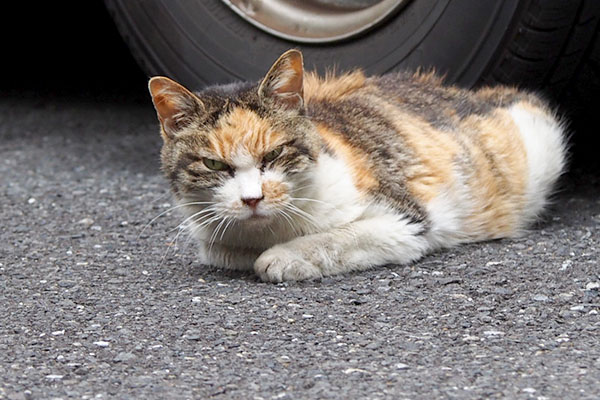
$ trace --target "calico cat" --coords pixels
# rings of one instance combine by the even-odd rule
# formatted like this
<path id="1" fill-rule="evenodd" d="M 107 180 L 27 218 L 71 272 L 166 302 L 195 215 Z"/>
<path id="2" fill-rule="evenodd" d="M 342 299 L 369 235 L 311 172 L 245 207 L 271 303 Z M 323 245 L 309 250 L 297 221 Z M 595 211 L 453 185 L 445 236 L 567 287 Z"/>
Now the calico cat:
<path id="1" fill-rule="evenodd" d="M 565 164 L 566 146 L 563 126 L 542 100 L 532 94 L 507 87 L 483 88 L 473 92 L 446 85 L 436 75 L 399 73 L 367 77 L 360 71 L 321 77 L 303 70 L 302 54 L 294 49 L 282 54 L 260 83 L 240 83 L 211 87 L 195 94 L 166 77 L 152 77 L 149 87 L 161 127 L 164 144 L 161 155 L 162 168 L 185 215 L 187 225 L 200 243 L 200 263 L 234 269 L 253 269 L 262 280 L 275 282 L 315 278 L 389 264 L 413 262 L 432 250 L 462 243 L 516 236 L 541 213 Z"/>

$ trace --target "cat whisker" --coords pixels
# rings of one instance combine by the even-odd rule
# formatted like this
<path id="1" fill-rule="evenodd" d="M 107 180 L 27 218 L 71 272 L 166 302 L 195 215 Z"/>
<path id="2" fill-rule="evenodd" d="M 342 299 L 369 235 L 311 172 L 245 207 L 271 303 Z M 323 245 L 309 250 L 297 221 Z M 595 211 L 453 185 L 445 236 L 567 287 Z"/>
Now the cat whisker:
<path id="1" fill-rule="evenodd" d="M 161 262 L 158 267 L 162 267 L 165 261 L 171 247 L 174 249 L 176 248 L 178 239 L 181 234 L 184 230 L 185 229 L 180 229 L 175 236 L 173 240 L 170 240 L 170 242 L 171 246 L 166 249 L 161 260 Z"/>
<path id="2" fill-rule="evenodd" d="M 199 205 L 214 205 L 218 204 L 214 201 L 193 201 L 191 202 L 183 203 L 177 206 L 172 207 L 172 209 L 178 208 L 180 206 Z"/>
<path id="3" fill-rule="evenodd" d="M 298 197 L 290 197 L 290 200 L 295 201 L 304 201 L 313 202 L 321 204 L 326 205 L 333 208 L 335 210 L 336 210 L 335 206 L 332 204 L 331 203 L 320 200 L 308 198 Z"/>
<path id="4" fill-rule="evenodd" d="M 229 227 L 232 223 L 235 223 L 235 219 L 230 217 L 226 217 L 230 220 L 228 221 L 223 230 L 219 239 L 221 241 L 222 241 L 225 233 Z"/>
<path id="5" fill-rule="evenodd" d="M 180 230 L 177 235 L 179 235 L 185 231 L 187 232 L 187 238 L 184 243 L 184 247 L 183 250 L 187 249 L 190 242 L 193 238 L 195 233 L 204 226 L 210 223 L 219 218 L 209 215 L 190 222 L 189 224 L 185 225 L 179 224 Z M 197 223 L 203 218 L 208 218 L 200 224 Z"/>
<path id="6" fill-rule="evenodd" d="M 275 235 L 276 237 L 276 235 L 273 229 L 270 225 L 267 225 L 267 227 L 274 237 Z"/>
<path id="7" fill-rule="evenodd" d="M 190 236 L 200 229 L 221 218 L 213 208 L 209 209 L 206 209 L 196 213 L 188 217 L 183 221 L 176 227 L 171 230 L 170 232 L 176 229 L 188 230 Z"/>
<path id="8" fill-rule="evenodd" d="M 299 208 L 292 204 L 286 204 L 285 206 L 287 210 L 298 216 L 302 218 L 313 225 L 314 227 L 318 229 L 319 227 L 318 223 L 314 218 L 314 217 L 303 210 Z"/>
<path id="9" fill-rule="evenodd" d="M 186 250 L 189 245 L 190 241 L 193 239 L 196 232 L 213 222 L 215 222 L 222 217 L 215 215 L 210 216 L 204 216 L 195 220 L 191 222 L 182 229 L 188 230 L 188 237 L 184 244 Z M 201 218 L 205 218 L 208 217 L 208 219 L 200 223 L 198 222 L 203 219 Z"/>
<path id="10" fill-rule="evenodd" d="M 291 188 L 291 191 L 294 192 L 302 190 L 308 188 L 319 187 L 319 185 L 314 183 L 310 183 L 305 185 Z"/>
<path id="11" fill-rule="evenodd" d="M 198 230 L 202 229 L 215 222 L 221 219 L 223 217 L 220 215 L 211 215 L 207 220 L 203 221 L 200 223 L 198 223 L 200 219 L 196 221 L 195 220 L 193 224 L 189 224 L 193 227 L 190 230 L 190 235 L 191 235 L 195 234 Z"/>
<path id="12" fill-rule="evenodd" d="M 221 228 L 231 217 L 230 217 L 223 215 L 218 215 L 217 217 L 221 220 L 213 231 L 209 239 L 209 249 L 208 253 L 209 257 L 213 246 L 217 238 L 219 232 Z"/>
<path id="13" fill-rule="evenodd" d="M 324 201 L 310 198 L 293 197 L 289 197 L 291 201 L 303 201 L 310 202 L 318 204 L 321 204 L 327 207 L 328 207 L 328 211 L 332 211 L 343 215 L 343 212 L 338 209 L 335 205 L 329 202 Z M 371 203 L 370 201 L 367 205 L 367 208 Z"/>
<path id="14" fill-rule="evenodd" d="M 281 209 L 279 210 L 278 211 L 278 216 L 280 215 L 284 217 L 284 219 L 290 226 L 296 236 L 301 236 L 301 235 L 297 230 L 292 218 L 283 210 Z"/>
<path id="15" fill-rule="evenodd" d="M 171 230 L 174 230 L 179 228 L 189 221 L 193 219 L 192 223 L 196 223 L 199 222 L 199 219 L 209 216 L 214 215 L 216 210 L 212 207 L 208 207 L 196 213 L 195 213 L 190 216 L 186 218 L 176 227 Z M 208 214 L 203 216 L 197 220 L 193 220 L 195 218 L 202 215 L 203 214 L 205 213 Z"/>
<path id="16" fill-rule="evenodd" d="M 157 215 L 157 216 L 153 218 L 146 224 L 144 226 L 139 234 L 137 238 L 137 240 L 139 240 L 141 236 L 149 226 L 153 223 L 159 218 L 168 213 L 176 209 L 192 205 L 204 205 L 206 204 L 213 205 L 216 203 L 214 202 L 188 202 L 171 207 Z"/>
<path id="17" fill-rule="evenodd" d="M 311 179 L 307 179 L 299 182 L 298 181 L 297 186 L 291 187 L 289 191 L 292 193 L 296 193 L 301 191 L 305 189 L 310 189 L 315 188 L 319 189 L 323 186 L 318 183 L 316 183 Z"/>
<path id="18" fill-rule="evenodd" d="M 187 237 L 183 245 L 184 246 L 183 251 L 187 250 L 188 246 L 189 248 L 190 243 L 194 237 L 194 233 L 196 230 L 197 229 L 193 226 L 190 228 L 189 226 L 185 228 L 189 230 L 188 231 Z"/>
<path id="19" fill-rule="evenodd" d="M 319 225 L 313 220 L 312 220 L 308 217 L 299 213 L 296 210 L 290 209 L 288 207 L 287 211 L 298 218 L 301 222 L 302 221 L 306 224 L 306 228 L 302 231 L 307 230 L 305 231 L 309 232 L 314 229 L 314 230 L 318 231 L 319 229 Z M 303 233 L 304 234 L 307 232 Z"/>
<path id="20" fill-rule="evenodd" d="M 314 217 L 309 213 L 292 203 L 286 203 L 285 206 L 286 207 L 290 208 L 297 211 L 298 212 L 311 218 L 314 220 Z"/>
<path id="21" fill-rule="evenodd" d="M 165 191 L 163 194 L 149 201 L 150 204 L 155 204 L 159 202 L 160 201 L 164 201 L 165 198 L 171 198 L 172 195 L 170 191 Z"/>

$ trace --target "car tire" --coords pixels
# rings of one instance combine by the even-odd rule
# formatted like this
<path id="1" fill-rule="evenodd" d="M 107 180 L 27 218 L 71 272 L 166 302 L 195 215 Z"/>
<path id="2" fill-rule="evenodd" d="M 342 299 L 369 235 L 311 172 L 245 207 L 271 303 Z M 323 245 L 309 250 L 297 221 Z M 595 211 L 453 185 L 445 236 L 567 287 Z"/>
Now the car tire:
<path id="1" fill-rule="evenodd" d="M 372 75 L 401 69 L 434 68 L 450 82 L 466 87 L 497 82 L 561 91 L 578 71 L 594 36 L 600 13 L 600 3 L 596 0 L 509 0 L 492 2 L 452 0 L 413 0 L 394 15 L 362 35 L 337 42 L 316 44 L 298 43 L 274 36 L 245 21 L 220 0 L 195 1 L 147 0 L 143 1 L 105 0 L 107 8 L 135 58 L 148 75 L 167 75 L 194 89 L 210 84 L 259 79 L 281 52 L 293 47 L 304 51 L 306 66 L 324 72 L 334 64 L 339 71 L 359 67 Z"/>

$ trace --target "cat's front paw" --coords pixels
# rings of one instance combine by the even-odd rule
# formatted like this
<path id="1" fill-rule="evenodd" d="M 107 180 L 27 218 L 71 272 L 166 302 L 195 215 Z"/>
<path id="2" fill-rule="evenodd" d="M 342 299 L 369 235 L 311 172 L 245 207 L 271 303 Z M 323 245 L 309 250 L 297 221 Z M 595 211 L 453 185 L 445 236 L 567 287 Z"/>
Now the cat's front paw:
<path id="1" fill-rule="evenodd" d="M 305 259 L 299 254 L 282 246 L 276 246 L 261 254 L 254 264 L 254 270 L 259 277 L 264 281 L 276 282 L 313 279 L 322 277 L 322 273 L 321 269 Z"/>

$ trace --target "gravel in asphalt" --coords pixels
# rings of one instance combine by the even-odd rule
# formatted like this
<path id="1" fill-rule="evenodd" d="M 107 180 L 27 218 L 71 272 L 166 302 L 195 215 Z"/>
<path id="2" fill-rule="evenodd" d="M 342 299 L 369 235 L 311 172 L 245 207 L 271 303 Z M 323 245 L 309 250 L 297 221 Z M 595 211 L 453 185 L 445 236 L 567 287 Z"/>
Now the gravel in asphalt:
<path id="1" fill-rule="evenodd" d="M 55 99 L 13 95 L 0 100 L 0 399 L 93 398 L 183 399 L 187 398 L 248 399 L 446 399 L 450 398 L 593 399 L 600 398 L 600 178 L 585 169 L 568 175 L 549 215 L 522 238 L 475 244 L 442 251 L 407 266 L 393 266 L 311 282 L 267 284 L 248 273 L 233 273 L 201 266 L 194 259 L 194 245 L 174 230 L 182 217 L 171 210 L 147 226 L 152 219 L 173 206 L 167 184 L 158 171 L 159 134 L 150 103 L 76 98 Z"/>

